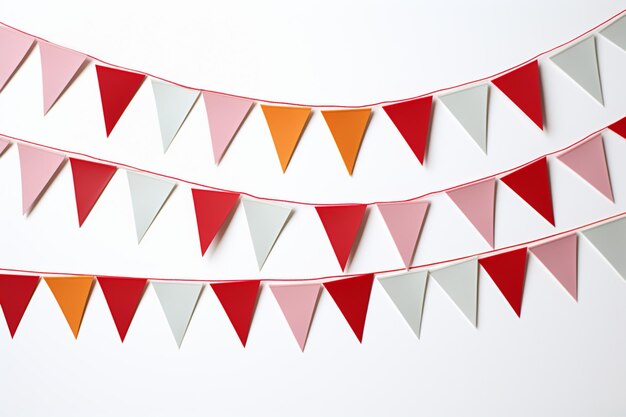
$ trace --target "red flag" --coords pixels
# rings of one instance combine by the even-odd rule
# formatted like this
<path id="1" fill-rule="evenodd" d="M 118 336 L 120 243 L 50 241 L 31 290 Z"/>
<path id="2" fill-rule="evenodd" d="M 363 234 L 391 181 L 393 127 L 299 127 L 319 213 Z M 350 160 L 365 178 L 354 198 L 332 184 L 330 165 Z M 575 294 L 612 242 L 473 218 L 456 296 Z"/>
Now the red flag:
<path id="1" fill-rule="evenodd" d="M 79 159 L 70 158 L 78 216 L 79 220 L 79 227 L 83 224 L 117 169 L 115 166 L 108 165 Z"/>
<path id="2" fill-rule="evenodd" d="M 486 271 L 519 317 L 521 313 L 522 300 L 525 276 L 527 248 L 522 248 L 501 253 L 484 258 L 479 259 L 479 263 Z"/>
<path id="3" fill-rule="evenodd" d="M 247 280 L 245 281 L 214 283 L 210 284 L 226 313 L 240 340 L 245 348 L 256 304 L 260 286 L 260 280 Z"/>
<path id="4" fill-rule="evenodd" d="M 0 275 L 0 305 L 4 314 L 12 338 L 13 338 L 20 323 L 26 309 L 39 282 L 39 276 L 5 275 Z"/>
<path id="5" fill-rule="evenodd" d="M 200 241 L 202 255 L 204 255 L 215 236 L 230 213 L 235 205 L 239 197 L 239 193 L 196 189 L 192 189 L 192 194 L 193 198 Z"/>
<path id="6" fill-rule="evenodd" d="M 328 237 L 342 270 L 344 271 L 353 246 L 367 206 L 363 204 L 347 204 L 349 205 L 325 206 L 317 206 L 316 210 L 322 222 Z"/>
<path id="7" fill-rule="evenodd" d="M 360 342 L 362 342 L 364 328 L 374 276 L 373 274 L 367 274 L 339 280 L 327 282 L 323 284 L 333 299 Z"/>
<path id="8" fill-rule="evenodd" d="M 412 100 L 396 103 L 382 107 L 403 137 L 422 165 L 424 162 L 428 139 L 432 105 L 432 96 L 428 96 Z"/>
<path id="9" fill-rule="evenodd" d="M 626 138 L 626 117 L 625 117 L 607 127 L 609 129 L 616 133 L 624 138 Z"/>
<path id="10" fill-rule="evenodd" d="M 105 123 L 107 137 L 108 137 L 143 82 L 145 75 L 113 68 L 96 65 L 97 74 Z"/>
<path id="11" fill-rule="evenodd" d="M 549 222 L 555 226 L 552 202 L 549 172 L 546 157 L 541 158 L 513 172 L 502 177 L 501 180 L 530 205 Z"/>
<path id="12" fill-rule="evenodd" d="M 533 121 L 539 128 L 543 129 L 542 99 L 541 96 L 541 85 L 538 62 L 535 60 L 492 80 L 493 84 L 497 87 Z"/>
<path id="13" fill-rule="evenodd" d="M 123 342 L 145 289 L 148 279 L 136 278 L 108 277 L 98 277 L 97 279 L 105 297 L 122 342 Z"/>

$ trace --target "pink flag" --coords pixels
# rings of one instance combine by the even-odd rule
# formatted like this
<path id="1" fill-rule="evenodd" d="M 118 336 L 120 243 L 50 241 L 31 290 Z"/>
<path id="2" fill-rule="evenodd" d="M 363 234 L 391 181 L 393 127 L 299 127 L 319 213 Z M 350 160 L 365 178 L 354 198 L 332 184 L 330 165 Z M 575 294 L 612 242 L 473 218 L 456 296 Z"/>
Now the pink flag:
<path id="1" fill-rule="evenodd" d="M 377 204 L 404 263 L 407 268 L 411 265 L 412 260 L 417 244 L 425 217 L 430 203 L 426 201 L 410 201 L 412 202 Z"/>
<path id="2" fill-rule="evenodd" d="M 447 192 L 448 195 L 488 243 L 492 247 L 494 247 L 494 227 L 496 179 L 491 178 L 479 182 L 461 187 Z"/>
<path id="3" fill-rule="evenodd" d="M 47 113 L 66 88 L 72 81 L 87 58 L 83 54 L 43 41 L 38 42 L 41 60 L 43 88 L 44 110 L 44 115 Z"/>
<path id="4" fill-rule="evenodd" d="M 7 148 L 8 148 L 11 143 L 11 142 L 9 139 L 2 135 L 0 135 L 0 155 L 2 155 Z"/>
<path id="5" fill-rule="evenodd" d="M 574 299 L 577 299 L 577 234 L 573 234 L 535 246 L 529 249 L 549 271 L 558 280 Z"/>
<path id="6" fill-rule="evenodd" d="M 317 284 L 273 285 L 269 285 L 302 351 L 304 350 L 310 326 L 322 285 Z"/>
<path id="7" fill-rule="evenodd" d="M 14 73 L 30 50 L 34 42 L 32 37 L 9 28 L 0 26 L 0 92 Z"/>
<path id="8" fill-rule="evenodd" d="M 64 154 L 58 154 L 42 149 L 18 143 L 17 145 L 19 154 L 21 176 L 22 188 L 22 196 L 23 214 L 28 214 L 50 181 L 58 170 L 65 158 Z"/>

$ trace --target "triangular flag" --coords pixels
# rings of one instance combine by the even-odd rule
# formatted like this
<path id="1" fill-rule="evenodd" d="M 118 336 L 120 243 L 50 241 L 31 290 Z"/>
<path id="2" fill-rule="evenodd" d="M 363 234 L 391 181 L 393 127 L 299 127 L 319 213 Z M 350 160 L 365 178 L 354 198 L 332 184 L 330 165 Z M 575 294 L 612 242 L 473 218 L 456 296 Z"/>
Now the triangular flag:
<path id="1" fill-rule="evenodd" d="M 611 130 L 626 139 L 626 116 L 618 121 L 608 126 L 607 128 Z"/>
<path id="2" fill-rule="evenodd" d="M 620 218 L 583 231 L 582 233 L 618 273 L 626 281 L 626 218 Z"/>
<path id="3" fill-rule="evenodd" d="M 430 271 L 430 275 L 442 288 L 473 325 L 476 327 L 477 323 L 478 274 L 478 263 L 477 259 L 472 259 L 439 269 Z"/>
<path id="4" fill-rule="evenodd" d="M 547 159 L 545 156 L 513 172 L 502 177 L 501 180 L 548 221 L 555 226 L 551 194 L 551 187 Z"/>
<path id="5" fill-rule="evenodd" d="M 12 338 L 13 338 L 29 303 L 39 282 L 39 276 L 5 275 L 0 275 L 0 304 Z"/>
<path id="6" fill-rule="evenodd" d="M 43 41 L 38 41 L 42 71 L 44 115 L 47 113 L 75 77 L 83 64 L 88 57 L 78 52 L 68 49 Z"/>
<path id="7" fill-rule="evenodd" d="M 366 210 L 367 206 L 363 204 L 351 204 L 347 205 L 327 206 L 318 206 L 316 209 L 342 270 L 345 270 L 345 268 Z"/>
<path id="8" fill-rule="evenodd" d="M 488 84 L 482 84 L 455 92 L 441 96 L 440 100 L 450 111 L 463 127 L 470 135 L 483 152 L 487 153 L 487 130 L 488 98 L 489 88 Z"/>
<path id="9" fill-rule="evenodd" d="M 204 101 L 208 119 L 214 158 L 216 164 L 220 162 L 226 150 L 252 107 L 254 102 L 247 99 L 204 91 L 202 94 Z"/>
<path id="10" fill-rule="evenodd" d="M 384 220 L 398 250 L 405 266 L 408 268 L 411 264 L 421 231 L 429 206 L 429 202 L 425 201 L 409 201 L 409 202 L 377 204 L 378 208 Z"/>
<path id="11" fill-rule="evenodd" d="M 236 204 L 239 197 L 239 193 L 197 189 L 192 189 L 192 193 L 194 204 L 202 255 L 205 254 L 209 246 Z"/>
<path id="12" fill-rule="evenodd" d="M 603 100 L 601 84 L 596 51 L 595 37 L 593 35 L 571 46 L 550 58 L 553 62 L 586 91 L 601 104 L 603 104 Z"/>
<path id="13" fill-rule="evenodd" d="M 614 22 L 601 31 L 600 32 L 601 34 L 613 43 L 625 51 L 626 51 L 626 16 L 622 16 Z"/>
<path id="14" fill-rule="evenodd" d="M 526 247 L 505 252 L 479 259 L 479 263 L 489 275 L 518 316 L 521 316 L 521 310 L 525 277 L 527 248 Z"/>
<path id="15" fill-rule="evenodd" d="M 243 346 L 245 347 L 247 340 L 257 300 L 260 287 L 260 281 L 255 280 L 233 282 L 213 283 L 210 284 L 221 304 L 235 330 Z"/>
<path id="16" fill-rule="evenodd" d="M 151 83 L 156 104 L 163 147 L 164 152 L 166 152 L 192 108 L 199 95 L 198 91 L 159 81 L 153 79 Z"/>
<path id="17" fill-rule="evenodd" d="M 428 96 L 421 98 L 397 103 L 385 106 L 383 108 L 422 165 L 424 163 L 428 140 L 432 106 L 432 96 Z"/>
<path id="18" fill-rule="evenodd" d="M 147 279 L 135 278 L 109 277 L 98 277 L 97 280 L 102 290 L 122 342 L 125 338 L 130 325 L 134 317 L 137 308 L 146 287 Z"/>
<path id="19" fill-rule="evenodd" d="M 312 109 L 308 107 L 292 107 L 261 105 L 262 109 L 273 140 L 278 157 L 280 161 L 283 172 L 285 172 L 303 131 L 309 118 Z"/>
<path id="20" fill-rule="evenodd" d="M 11 145 L 11 141 L 7 138 L 2 135 L 0 135 L 0 155 L 2 155 L 7 148 Z"/>
<path id="21" fill-rule="evenodd" d="M 102 193 L 118 168 L 114 166 L 83 160 L 73 158 L 69 158 L 72 172 L 79 223 L 80 227 L 84 222 Z"/>
<path id="22" fill-rule="evenodd" d="M 567 236 L 531 247 L 530 250 L 549 271 L 558 280 L 574 299 L 577 299 L 577 234 L 572 234 Z"/>
<path id="23" fill-rule="evenodd" d="M 414 271 L 398 275 L 380 278 L 379 281 L 383 288 L 416 336 L 420 338 L 420 333 L 425 296 L 427 284 L 427 271 Z"/>
<path id="24" fill-rule="evenodd" d="M 364 328 L 374 276 L 372 274 L 368 274 L 327 282 L 323 284 L 326 289 L 329 293 L 338 307 L 359 341 L 362 342 Z"/>
<path id="25" fill-rule="evenodd" d="M 145 79 L 145 75 L 113 68 L 96 65 L 97 74 L 100 92 L 107 137 L 108 137 Z"/>
<path id="26" fill-rule="evenodd" d="M 448 191 L 447 194 L 450 198 L 483 237 L 491 247 L 494 247 L 494 230 L 495 208 L 496 178 L 491 178 Z"/>
<path id="27" fill-rule="evenodd" d="M 186 283 L 164 282 L 150 281 L 157 295 L 174 337 L 179 348 L 180 347 L 199 298 L 203 285 L 200 283 Z"/>
<path id="28" fill-rule="evenodd" d="M 78 336 L 84 313 L 94 282 L 94 277 L 90 276 L 69 276 L 67 277 L 44 277 L 45 281 L 52 292 L 56 300 L 64 315 L 67 322 L 76 339 Z"/>
<path id="29" fill-rule="evenodd" d="M 329 128 L 346 167 L 350 175 L 352 174 L 365 132 L 370 118 L 371 112 L 370 108 L 362 109 L 338 110 L 326 110 L 321 112 Z"/>
<path id="30" fill-rule="evenodd" d="M 568 150 L 556 157 L 596 189 L 610 200 L 614 201 L 602 136 L 598 135 Z"/>
<path id="31" fill-rule="evenodd" d="M 262 268 L 274 244 L 281 232 L 292 210 L 291 208 L 265 202 L 243 199 L 243 205 L 259 268 Z"/>
<path id="32" fill-rule="evenodd" d="M 36 202 L 65 159 L 65 155 L 51 152 L 47 150 L 18 143 L 18 149 L 20 164 L 22 192 L 22 198 L 23 214 L 28 214 Z"/>
<path id="33" fill-rule="evenodd" d="M 0 27 L 0 92 L 2 90 L 15 71 L 20 65 L 30 50 L 34 42 L 34 38 L 30 36 L 5 27 Z"/>
<path id="34" fill-rule="evenodd" d="M 303 352 L 305 346 L 309 330 L 320 292 L 322 288 L 320 284 L 313 284 L 274 285 L 270 285 L 271 290 L 279 305 L 300 348 Z"/>
<path id="35" fill-rule="evenodd" d="M 128 180 L 134 217 L 136 231 L 138 242 L 140 242 L 174 188 L 176 184 L 171 182 L 132 171 L 127 171 Z"/>
<path id="36" fill-rule="evenodd" d="M 539 128 L 543 129 L 543 116 L 541 92 L 541 85 L 538 62 L 535 60 L 492 80 L 493 84 L 497 87 L 536 124 Z"/>

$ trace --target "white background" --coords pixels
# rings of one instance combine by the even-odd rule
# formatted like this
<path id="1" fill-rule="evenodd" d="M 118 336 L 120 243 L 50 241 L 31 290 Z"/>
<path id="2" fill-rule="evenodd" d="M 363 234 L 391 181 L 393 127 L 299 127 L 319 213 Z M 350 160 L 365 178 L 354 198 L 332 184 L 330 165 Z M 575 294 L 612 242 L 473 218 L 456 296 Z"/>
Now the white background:
<path id="1" fill-rule="evenodd" d="M 436 283 L 429 284 L 420 341 L 416 339 L 377 283 L 373 288 L 363 344 L 359 344 L 327 293 L 322 293 L 304 354 L 300 352 L 270 291 L 262 290 L 246 349 L 242 347 L 211 289 L 204 290 L 181 349 L 177 348 L 152 288 L 148 288 L 122 345 L 99 287 L 94 288 L 78 340 L 74 340 L 48 287 L 40 284 L 13 341 L 4 322 L 0 323 L 0 416 L 201 416 L 405 416 L 613 416 L 626 414 L 623 376 L 626 372 L 626 285 L 585 239 L 579 241 L 579 301 L 575 303 L 535 258 L 529 258 L 522 316 L 519 320 L 483 270 L 480 276 L 478 329 L 473 329 Z M 242 4 L 231 2 L 79 1 L 21 2 L 1 0 L 0 21 L 120 65 L 147 71 L 188 85 L 269 99 L 311 103 L 356 104 L 407 97 L 496 73 L 574 37 L 626 7 L 626 1 L 450 1 L 380 2 L 362 1 L 301 3 L 275 0 Z M 94 67 L 89 65 L 44 119 L 39 56 L 36 48 L 0 95 L 0 132 L 209 184 L 269 196 L 315 202 L 373 201 L 407 198 L 499 172 L 566 146 L 626 114 L 626 53 L 600 36 L 597 41 L 605 103 L 603 108 L 545 58 L 540 59 L 547 129 L 542 133 L 498 90 L 490 89 L 489 156 L 484 155 L 441 103 L 435 105 L 426 167 L 420 166 L 381 109 L 375 109 L 353 176 L 349 178 L 319 111 L 312 117 L 287 170 L 283 175 L 259 106 L 254 108 L 218 168 L 214 167 L 204 106 L 198 102 L 168 152 L 163 156 L 151 86 L 146 81 L 108 140 L 105 136 Z M 0 267 L 85 273 L 205 279 L 272 277 L 298 278 L 340 273 L 336 260 L 312 208 L 297 207 L 262 271 L 258 272 L 241 205 L 226 232 L 203 259 L 200 255 L 191 197 L 187 186 L 178 186 L 142 242 L 137 246 L 125 174 L 118 171 L 82 228 L 78 229 L 70 170 L 67 163 L 30 215 L 22 217 L 17 147 L 13 146 L 0 158 Z M 501 247 L 566 230 L 626 210 L 626 142 L 610 131 L 604 134 L 616 203 L 612 204 L 558 161 L 549 159 L 557 228 L 549 225 L 504 185 L 497 190 L 496 246 Z M 446 196 L 435 196 L 413 264 L 421 264 L 489 250 L 487 245 Z M 377 209 L 370 210 L 358 249 L 346 272 L 353 273 L 401 267 L 401 261 Z"/>

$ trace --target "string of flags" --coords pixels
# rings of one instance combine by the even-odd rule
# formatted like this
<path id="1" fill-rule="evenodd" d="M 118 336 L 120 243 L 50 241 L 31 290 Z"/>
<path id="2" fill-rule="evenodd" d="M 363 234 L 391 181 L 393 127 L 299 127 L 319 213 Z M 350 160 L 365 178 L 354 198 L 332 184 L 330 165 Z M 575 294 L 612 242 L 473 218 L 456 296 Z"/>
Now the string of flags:
<path id="1" fill-rule="evenodd" d="M 489 86 L 494 86 L 509 98 L 539 129 L 543 129 L 545 116 L 542 106 L 542 92 L 538 60 L 534 59 L 485 81 L 475 83 L 463 88 L 382 105 L 383 112 L 389 117 L 420 164 L 425 163 L 429 139 L 430 123 L 434 100 L 438 100 L 449 110 L 484 153 L 488 151 L 487 132 Z M 191 88 L 152 78 L 151 83 L 157 111 L 163 149 L 165 153 L 201 94 L 206 109 L 215 164 L 219 163 L 257 100 Z M 44 114 L 48 113 L 55 103 L 91 59 L 86 55 L 48 42 L 7 26 L 0 26 L 0 93 L 36 43 L 39 48 L 42 70 Z M 95 63 L 105 127 L 107 137 L 111 134 L 148 74 Z M 580 40 L 576 40 L 548 58 L 552 62 L 602 106 L 604 104 L 596 49 L 596 37 L 593 33 Z M 313 110 L 313 106 L 294 106 L 275 105 L 264 102 L 261 106 L 283 172 L 285 172 Z M 352 175 L 374 106 L 346 109 L 326 109 L 321 112 L 349 174 Z M 626 17 L 620 16 L 597 32 L 625 51 Z"/>

